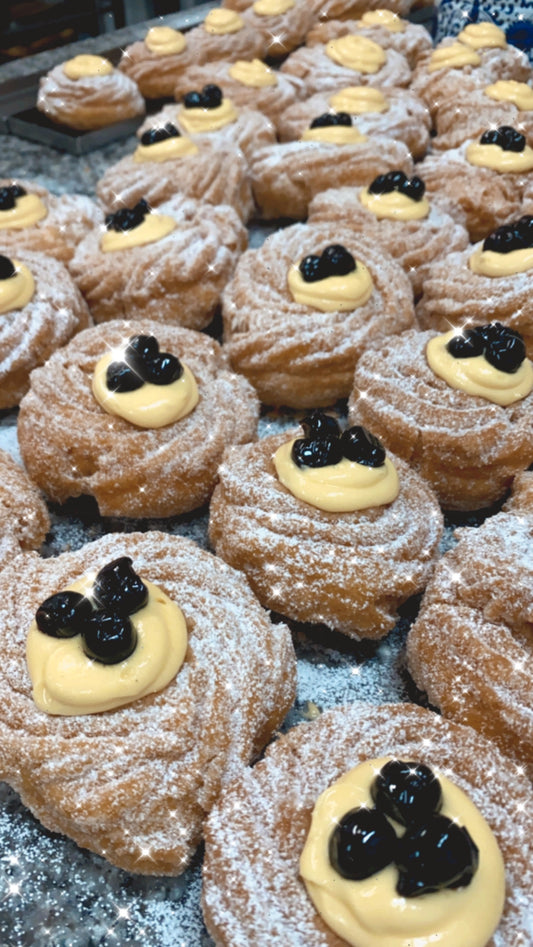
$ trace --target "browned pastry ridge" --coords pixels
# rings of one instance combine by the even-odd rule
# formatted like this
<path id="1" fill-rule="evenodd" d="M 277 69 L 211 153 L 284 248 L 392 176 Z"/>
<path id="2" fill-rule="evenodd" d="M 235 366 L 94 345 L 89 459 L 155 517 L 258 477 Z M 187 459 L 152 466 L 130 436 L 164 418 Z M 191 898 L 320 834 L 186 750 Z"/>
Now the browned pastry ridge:
<path id="1" fill-rule="evenodd" d="M 160 322 L 197 329 L 204 328 L 211 320 L 219 303 L 222 290 L 232 274 L 238 257 L 247 245 L 247 233 L 235 210 L 227 205 L 214 206 L 176 193 L 153 212 L 174 218 L 176 226 L 167 236 L 145 245 L 105 252 L 100 247 L 102 231 L 93 231 L 79 245 L 70 265 L 71 272 L 88 303 L 95 322 L 102 322 L 119 318 L 138 319 L 150 318 Z"/>
<path id="2" fill-rule="evenodd" d="M 185 42 L 185 47 L 181 52 L 162 55 L 152 51 L 146 43 L 146 38 L 128 45 L 123 52 L 118 66 L 119 70 L 135 81 L 144 97 L 148 99 L 157 99 L 161 97 L 172 96 L 175 83 L 180 75 L 198 62 L 199 51 L 195 43 L 191 44 L 190 33 L 186 31 L 183 35 Z"/>
<path id="3" fill-rule="evenodd" d="M 30 391 L 24 400 L 18 417 L 18 435 L 22 455 L 32 478 L 51 499 L 62 502 L 69 497 L 90 494 L 96 498 L 101 514 L 140 517 L 152 516 L 163 517 L 183 513 L 201 505 L 207 500 L 215 484 L 218 466 L 226 445 L 249 440 L 255 436 L 259 406 L 252 388 L 246 380 L 230 371 L 219 344 L 203 334 L 144 320 L 132 323 L 117 320 L 81 333 L 75 344 L 61 348 L 42 370 L 33 373 Z M 96 364 L 107 352 L 122 345 L 135 334 L 154 335 L 162 351 L 176 355 L 192 372 L 197 382 L 200 398 L 194 410 L 181 420 L 156 429 L 146 429 L 105 411 L 92 395 L 91 382 Z"/>
<path id="4" fill-rule="evenodd" d="M 265 55 L 269 57 L 276 57 L 285 56 L 304 42 L 307 34 L 315 19 L 314 12 L 310 3 L 304 2 L 297 2 L 285 12 L 280 14 L 259 14 L 252 3 L 244 12 L 243 18 L 247 25 L 251 26 L 257 34 L 263 38 L 264 42 Z"/>
<path id="5" fill-rule="evenodd" d="M 311 226 L 296 224 L 271 234 L 259 249 L 246 251 L 240 259 L 234 275 L 223 296 L 224 349 L 234 369 L 250 379 L 263 403 L 299 407 L 316 407 L 334 403 L 338 398 L 347 397 L 352 385 L 354 367 L 364 348 L 374 338 L 402 331 L 413 325 L 413 294 L 408 278 L 399 265 L 380 248 L 362 239 L 354 232 L 331 225 Z M 294 301 L 286 283 L 289 268 L 307 255 L 321 253 L 327 246 L 340 243 L 369 269 L 375 287 L 367 303 L 349 312 L 324 312 Z"/>
<path id="6" fill-rule="evenodd" d="M 486 94 L 485 89 L 470 89 L 458 91 L 451 99 L 447 99 L 438 107 L 435 117 L 436 134 L 432 140 L 432 149 L 447 150 L 456 148 L 466 141 L 476 139 L 489 128 L 508 126 L 515 128 L 525 136 L 529 145 L 533 145 L 533 109 L 520 109 L 510 101 L 498 101 Z"/>
<path id="7" fill-rule="evenodd" d="M 81 131 L 101 128 L 126 119 L 144 115 L 145 103 L 137 85 L 129 76 L 115 68 L 109 75 L 91 75 L 75 79 L 69 78 L 64 71 L 64 63 L 61 63 L 40 79 L 36 107 L 53 121 Z"/>
<path id="8" fill-rule="evenodd" d="M 272 625 L 250 591 L 244 577 L 187 539 L 159 532 L 107 535 L 76 550 L 45 561 L 34 554 L 19 557 L 1 571 L 0 587 L 3 660 L 1 664 L 0 773 L 47 829 L 67 835 L 130 873 L 177 875 L 184 869 L 201 838 L 202 824 L 224 782 L 264 746 L 292 703 L 294 692 L 294 655 L 290 635 L 283 625 Z M 188 646 L 184 664 L 167 687 L 119 709 L 87 715 L 55 716 L 40 711 L 34 703 L 25 656 L 26 634 L 40 604 L 81 577 L 124 555 L 130 557 L 138 576 L 155 584 L 182 609 L 188 632 Z"/>
<path id="9" fill-rule="evenodd" d="M 309 47 L 300 47 L 288 56 L 281 66 L 281 71 L 295 76 L 303 80 L 308 95 L 352 85 L 366 85 L 379 88 L 385 91 L 392 88 L 409 86 L 411 71 L 408 63 L 404 56 L 393 49 L 385 50 L 386 59 L 383 65 L 375 72 L 371 73 L 339 65 L 326 54 L 326 44 L 316 44 Z"/>
<path id="10" fill-rule="evenodd" d="M 337 19 L 356 19 L 369 10 L 382 9 L 387 9 L 401 16 L 408 15 L 413 7 L 426 5 L 427 0 L 422 0 L 421 4 L 414 0 L 312 0 L 313 7 L 316 15 L 320 20 Z"/>
<path id="11" fill-rule="evenodd" d="M 470 510 L 489 506 L 504 495 L 515 474 L 526 469 L 533 460 L 533 442 L 531 436 L 533 420 L 533 393 L 511 405 L 504 407 L 452 387 L 429 368 L 425 353 L 427 343 L 437 333 L 411 330 L 371 346 L 361 356 L 355 372 L 353 391 L 349 403 L 350 423 L 364 425 L 380 438 L 388 449 L 397 454 L 417 470 L 434 488 L 444 509 Z"/>
<path id="12" fill-rule="evenodd" d="M 324 44 L 341 36 L 351 34 L 360 35 L 372 40 L 385 49 L 393 48 L 405 57 L 411 69 L 415 67 L 417 61 L 422 54 L 433 48 L 430 33 L 424 26 L 401 19 L 397 21 L 398 29 L 392 29 L 383 24 L 376 23 L 371 25 L 366 22 L 363 14 L 363 19 L 353 21 L 329 19 L 324 22 L 319 22 L 309 32 L 306 39 L 306 45 Z M 383 13 L 384 7 L 379 8 Z"/>
<path id="13" fill-rule="evenodd" d="M 504 511 L 533 514 L 533 470 L 528 470 L 516 475 L 514 479 L 509 497 L 503 507 Z"/>
<path id="14" fill-rule="evenodd" d="M 203 22 L 189 31 L 188 38 L 195 51 L 196 63 L 201 63 L 215 61 L 221 59 L 228 60 L 262 58 L 267 54 L 268 41 L 264 35 L 256 30 L 254 26 L 243 17 L 241 26 L 234 32 L 218 34 L 211 32 L 207 25 L 209 14 L 213 11 L 208 11 L 207 15 Z"/>
<path id="15" fill-rule="evenodd" d="M 42 253 L 32 252 L 21 247 L 15 251 L 13 246 L 4 246 L 0 234 L 0 254 L 25 265 L 31 271 L 35 284 L 34 296 L 21 308 L 14 309 L 0 314 L 0 409 L 15 407 L 28 389 L 30 372 L 45 362 L 55 350 L 66 343 L 73 335 L 91 324 L 90 314 L 86 304 L 64 265 L 57 260 Z"/>
<path id="16" fill-rule="evenodd" d="M 287 433 L 263 438 L 253 444 L 227 451 L 220 469 L 220 480 L 211 499 L 209 533 L 215 552 L 232 565 L 245 572 L 252 588 L 264 606 L 300 622 L 323 623 L 353 638 L 381 638 L 395 626 L 398 606 L 424 587 L 432 571 L 442 530 L 442 516 L 432 488 L 402 461 L 391 457 L 400 478 L 400 492 L 392 503 L 349 513 L 330 513 L 317 508 L 295 497 L 277 478 L 272 458 L 277 448 L 292 438 Z"/>
<path id="17" fill-rule="evenodd" d="M 46 505 L 39 491 L 29 478 L 24 470 L 6 450 L 0 450 L 0 535 L 12 534 L 23 550 L 37 549 L 41 546 L 50 527 L 50 520 Z"/>
<path id="18" fill-rule="evenodd" d="M 406 704 L 377 706 L 357 703 L 329 710 L 313 722 L 295 727 L 268 749 L 265 759 L 226 788 L 206 823 L 206 850 L 203 873 L 203 909 L 207 926 L 218 947 L 240 944 L 265 944 L 280 947 L 345 947 L 346 941 L 334 933 L 319 916 L 299 875 L 299 857 L 303 848 L 317 797 L 343 774 L 366 760 L 388 756 L 424 763 L 449 778 L 470 797 L 486 819 L 496 837 L 505 862 L 507 893 L 502 920 L 486 947 L 512 947 L 532 934 L 532 847 L 528 813 L 533 803 L 531 785 L 493 745 L 469 728 L 453 723 L 417 706 Z"/>
<path id="19" fill-rule="evenodd" d="M 501 750 L 520 763 L 533 778 L 533 749 L 531 737 L 533 675 L 531 670 L 533 603 L 533 518 L 530 511 L 517 510 L 489 517 L 478 529 L 462 528 L 456 532 L 459 543 L 442 558 L 426 591 L 419 616 L 409 634 L 407 646 L 408 667 L 418 686 L 427 692 L 429 699 L 448 718 L 468 724 L 498 744 Z"/>

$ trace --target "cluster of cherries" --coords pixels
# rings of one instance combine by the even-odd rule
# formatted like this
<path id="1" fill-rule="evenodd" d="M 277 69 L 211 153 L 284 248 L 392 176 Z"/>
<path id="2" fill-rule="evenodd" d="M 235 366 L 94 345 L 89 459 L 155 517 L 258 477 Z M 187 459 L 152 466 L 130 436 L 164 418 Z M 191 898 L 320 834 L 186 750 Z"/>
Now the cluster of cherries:
<path id="1" fill-rule="evenodd" d="M 131 655 L 137 644 L 137 635 L 130 616 L 145 606 L 148 599 L 148 589 L 133 569 L 131 558 L 124 556 L 112 561 L 101 569 L 97 574 L 90 598 L 74 591 L 62 591 L 46 599 L 39 607 L 36 613 L 36 624 L 41 632 L 55 638 L 70 638 L 81 633 L 83 650 L 88 657 L 105 664 L 119 663 Z"/>
<path id="2" fill-rule="evenodd" d="M 352 118 L 347 112 L 342 111 L 338 112 L 330 112 L 324 113 L 311 121 L 310 128 L 337 126 L 352 126 Z"/>
<path id="3" fill-rule="evenodd" d="M 421 201 L 425 192 L 425 184 L 421 178 L 415 175 L 410 180 L 402 170 L 394 170 L 379 175 L 373 180 L 368 189 L 371 194 L 384 194 L 396 191 L 415 201 Z"/>
<path id="4" fill-rule="evenodd" d="M 526 143 L 525 136 L 512 127 L 504 125 L 494 129 L 490 129 L 484 132 L 480 139 L 480 144 L 485 145 L 498 145 L 502 150 L 519 153 L 524 150 Z"/>
<path id="5" fill-rule="evenodd" d="M 12 278 L 16 273 L 12 260 L 4 255 L 0 255 L 0 280 L 3 281 Z"/>
<path id="6" fill-rule="evenodd" d="M 137 335 L 130 338 L 124 352 L 124 360 L 111 362 L 107 368 L 106 377 L 106 385 L 108 390 L 121 393 L 130 392 L 141 388 L 143 384 L 148 383 L 161 386 L 168 385 L 179 379 L 183 373 L 183 367 L 179 359 L 174 355 L 164 352 L 160 352 L 158 340 L 154 336 L 142 335 Z"/>
<path id="7" fill-rule="evenodd" d="M 176 137 L 181 137 L 181 134 L 174 124 L 168 122 L 163 126 L 152 128 L 145 131 L 141 137 L 141 144 L 147 146 Z"/>
<path id="8" fill-rule="evenodd" d="M 362 807 L 349 810 L 336 826 L 329 839 L 329 857 L 332 867 L 344 878 L 356 881 L 370 877 L 392 863 L 396 865 L 399 873 L 396 890 L 401 897 L 413 897 L 445 889 L 452 889 L 468 885 L 478 868 L 479 852 L 467 829 L 440 813 L 442 805 L 442 792 L 440 783 L 430 768 L 422 764 L 394 760 L 385 764 L 373 782 L 370 791 L 375 808 Z M 389 818 L 406 829 L 401 837 L 397 836 Z"/>
<path id="9" fill-rule="evenodd" d="M 379 439 L 362 426 L 353 426 L 341 433 L 339 425 L 335 418 L 317 411 L 301 421 L 305 436 L 294 441 L 291 451 L 291 459 L 298 467 L 322 467 L 339 463 L 344 458 L 371 467 L 379 467 L 383 465 L 386 455 L 385 450 Z"/>
<path id="10" fill-rule="evenodd" d="M 105 219 L 105 225 L 108 230 L 112 230 L 118 232 L 133 230 L 143 222 L 147 214 L 149 214 L 151 209 L 147 201 L 142 197 L 137 204 L 132 208 L 122 208 L 118 211 L 106 214 Z"/>
<path id="11" fill-rule="evenodd" d="M 496 321 L 492 323 L 463 330 L 460 334 L 452 337 L 446 346 L 448 352 L 455 358 L 469 358 L 483 355 L 488 363 L 497 369 L 510 374 L 516 372 L 526 357 L 526 348 L 522 337 L 520 333 Z"/>
<path id="12" fill-rule="evenodd" d="M 502 225 L 497 228 L 490 234 L 485 239 L 483 243 L 483 251 L 487 250 L 499 253 L 509 253 L 515 250 L 527 249 L 533 247 L 533 215 L 525 215 L 509 224 Z"/>
<path id="13" fill-rule="evenodd" d="M 356 263 L 353 257 L 345 247 L 339 244 L 334 244 L 326 247 L 320 255 L 311 254 L 302 259 L 299 265 L 299 270 L 304 282 L 315 282 L 333 276 L 345 276 L 356 269 Z"/>
<path id="14" fill-rule="evenodd" d="M 0 210 L 4 211 L 13 209 L 15 207 L 17 198 L 25 196 L 27 192 L 21 185 L 16 184 L 0 187 Z"/>
<path id="15" fill-rule="evenodd" d="M 221 105 L 223 98 L 223 93 L 220 87 L 214 84 L 207 84 L 199 91 L 194 90 L 187 93 L 183 99 L 183 106 L 188 109 L 194 108 L 213 109 L 217 108 Z"/>

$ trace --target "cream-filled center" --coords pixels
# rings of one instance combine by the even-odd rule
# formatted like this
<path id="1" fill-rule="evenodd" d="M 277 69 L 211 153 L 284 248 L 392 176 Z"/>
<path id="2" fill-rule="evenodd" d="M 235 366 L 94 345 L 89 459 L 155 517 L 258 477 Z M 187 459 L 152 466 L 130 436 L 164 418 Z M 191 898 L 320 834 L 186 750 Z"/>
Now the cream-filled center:
<path id="1" fill-rule="evenodd" d="M 271 86 L 275 86 L 279 83 L 275 72 L 271 69 L 263 62 L 257 58 L 250 61 L 242 60 L 238 60 L 230 66 L 228 72 L 231 78 L 244 85 L 253 88 L 265 88 Z"/>
<path id="2" fill-rule="evenodd" d="M 520 173 L 529 171 L 533 169 L 533 150 L 527 143 L 521 151 L 504 150 L 497 144 L 483 144 L 479 142 L 472 142 L 466 148 L 466 158 L 471 165 L 497 171 L 503 173 Z"/>
<path id="3" fill-rule="evenodd" d="M 372 278 L 366 266 L 361 261 L 356 261 L 356 268 L 345 275 L 336 275 L 310 282 L 304 280 L 299 267 L 299 263 L 294 264 L 288 271 L 288 288 L 295 302 L 324 312 L 345 311 L 350 311 L 363 305 L 368 301 L 374 288 Z"/>
<path id="4" fill-rule="evenodd" d="M 167 215 L 148 213 L 139 225 L 129 230 L 106 230 L 102 235 L 100 242 L 100 247 L 103 252 L 114 252 L 156 242 L 170 234 L 177 226 L 175 219 Z"/>
<path id="5" fill-rule="evenodd" d="M 428 66 L 428 72 L 436 71 L 440 69 L 461 68 L 468 65 L 478 67 L 481 63 L 481 59 L 478 53 L 474 50 L 472 46 L 457 42 L 436 48 L 431 55 Z"/>
<path id="6" fill-rule="evenodd" d="M 198 153 L 198 146 L 187 136 L 175 135 L 173 136 L 153 143 L 148 145 L 139 144 L 133 155 L 133 160 L 137 162 L 161 162 L 175 158 L 189 157 Z"/>
<path id="7" fill-rule="evenodd" d="M 457 39 L 460 42 L 466 44 L 475 49 L 484 48 L 507 48 L 507 43 L 504 31 L 499 28 L 494 23 L 482 21 L 480 22 L 467 24 L 463 30 L 458 34 Z"/>
<path id="8" fill-rule="evenodd" d="M 386 64 L 386 51 L 378 44 L 362 35 L 348 34 L 330 41 L 326 45 L 326 54 L 339 65 L 366 74 L 375 74 Z"/>
<path id="9" fill-rule="evenodd" d="M 235 33 L 243 28 L 244 22 L 237 12 L 226 8 L 218 7 L 209 11 L 204 21 L 204 27 L 207 32 L 213 35 L 223 35 Z"/>
<path id="10" fill-rule="evenodd" d="M 426 357 L 429 366 L 436 375 L 444 380 L 452 387 L 483 398 L 504 407 L 523 399 L 533 390 L 533 365 L 527 357 L 515 372 L 504 372 L 490 364 L 484 355 L 461 358 L 454 357 L 447 349 L 448 342 L 459 333 L 454 329 L 430 339 L 426 348 Z"/>
<path id="11" fill-rule="evenodd" d="M 295 0 L 255 0 L 252 6 L 253 12 L 260 16 L 277 16 L 282 15 L 287 12 L 295 6 Z"/>
<path id="12" fill-rule="evenodd" d="M 145 43 L 150 52 L 157 56 L 164 56 L 180 54 L 185 49 L 187 44 L 185 35 L 182 32 L 167 26 L 155 26 L 148 30 L 145 39 Z"/>
<path id="13" fill-rule="evenodd" d="M 335 111 L 340 112 L 344 111 L 350 114 L 379 113 L 389 110 L 389 104 L 382 91 L 370 86 L 349 86 L 332 95 L 329 99 L 329 105 Z"/>
<path id="14" fill-rule="evenodd" d="M 524 82 L 519 82 L 515 80 L 499 80 L 484 89 L 484 93 L 490 98 L 497 101 L 508 102 L 515 105 L 521 111 L 533 110 L 533 88 Z"/>
<path id="15" fill-rule="evenodd" d="M 4 314 L 11 311 L 23 309 L 33 297 L 35 292 L 35 283 L 32 273 L 26 265 L 14 259 L 12 262 L 15 271 L 14 275 L 5 279 L 0 279 L 0 314 Z"/>
<path id="16" fill-rule="evenodd" d="M 376 10 L 369 10 L 364 13 L 358 22 L 363 26 L 380 26 L 385 28 L 392 32 L 400 33 L 405 31 L 405 21 L 401 19 L 398 15 L 391 10 L 385 9 L 378 9 Z"/>
<path id="17" fill-rule="evenodd" d="M 490 250 L 484 250 L 482 245 L 472 253 L 469 259 L 469 266 L 472 271 L 478 274 L 493 277 L 507 276 L 525 272 L 533 268 L 533 247 L 524 248 L 513 250 L 507 253 L 500 253 Z"/>
<path id="18" fill-rule="evenodd" d="M 48 213 L 47 208 L 43 201 L 37 194 L 27 193 L 17 197 L 13 207 L 4 210 L 0 209 L 0 230 L 5 229 L 13 229 L 17 230 L 26 228 L 35 224 L 46 217 Z"/>
<path id="19" fill-rule="evenodd" d="M 189 108 L 181 107 L 179 114 L 179 122 L 188 134 L 200 134 L 215 131 L 223 127 L 236 121 L 238 117 L 238 112 L 233 103 L 229 98 L 224 97 L 220 105 L 214 108 L 207 108 L 197 107 Z"/>
<path id="20" fill-rule="evenodd" d="M 81 54 L 63 63 L 63 71 L 67 77 L 73 80 L 89 77 L 104 77 L 113 73 L 114 68 L 111 62 L 105 58 L 97 55 L 85 54 Z"/>
<path id="21" fill-rule="evenodd" d="M 351 125 L 332 124 L 305 129 L 301 137 L 301 141 L 315 141 L 338 145 L 355 145 L 363 143 L 367 141 L 368 137 L 359 131 L 355 126 Z"/>
<path id="22" fill-rule="evenodd" d="M 422 219 L 427 217 L 430 209 L 429 203 L 425 197 L 418 201 L 396 190 L 385 193 L 373 193 L 367 188 L 362 188 L 359 194 L 359 198 L 363 206 L 373 213 L 379 219 L 392 219 L 403 221 Z"/>

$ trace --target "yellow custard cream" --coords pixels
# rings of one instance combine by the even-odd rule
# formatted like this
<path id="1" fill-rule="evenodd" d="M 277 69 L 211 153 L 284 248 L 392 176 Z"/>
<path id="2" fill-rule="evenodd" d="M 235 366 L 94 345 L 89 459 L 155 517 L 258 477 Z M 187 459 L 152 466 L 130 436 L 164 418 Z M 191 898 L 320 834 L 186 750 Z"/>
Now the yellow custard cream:
<path id="1" fill-rule="evenodd" d="M 303 133 L 301 137 L 301 141 L 316 141 L 339 145 L 354 145 L 363 143 L 368 140 L 367 136 L 360 132 L 355 126 L 339 125 L 328 125 L 311 128 L 307 128 Z"/>
<path id="2" fill-rule="evenodd" d="M 505 871 L 502 856 L 491 828 L 469 797 L 453 783 L 437 771 L 443 797 L 442 814 L 466 828 L 479 851 L 479 865 L 469 885 L 454 889 L 446 889 L 409 898 L 400 896 L 396 891 L 398 869 L 392 864 L 362 881 L 346 880 L 334 870 L 329 861 L 328 846 L 332 830 L 350 810 L 363 806 L 373 808 L 370 786 L 380 770 L 390 758 L 381 758 L 362 763 L 338 779 L 319 797 L 313 811 L 311 827 L 300 859 L 300 872 L 310 897 L 325 923 L 340 937 L 355 947 L 485 947 L 497 926 L 503 910 L 505 895 Z M 402 826 L 392 823 L 398 836 L 404 832 Z"/>
<path id="3" fill-rule="evenodd" d="M 253 59 L 252 61 L 238 60 L 230 66 L 228 72 L 230 77 L 236 81 L 248 87 L 255 88 L 265 88 L 271 86 L 276 86 L 278 82 L 275 72 L 259 59 Z"/>
<path id="4" fill-rule="evenodd" d="M 516 372 L 504 372 L 491 365 L 483 355 L 464 358 L 456 358 L 447 351 L 446 345 L 457 334 L 457 330 L 452 330 L 447 333 L 433 337 L 428 343 L 426 349 L 427 362 L 434 373 L 443 379 L 452 387 L 483 398 L 504 407 L 523 399 L 533 390 L 533 366 L 530 360 L 526 357 Z"/>
<path id="5" fill-rule="evenodd" d="M 210 10 L 204 21 L 204 27 L 206 31 L 213 35 L 222 35 L 231 34 L 239 31 L 244 26 L 244 22 L 237 12 L 222 7 Z"/>
<path id="6" fill-rule="evenodd" d="M 404 32 L 405 28 L 405 21 L 400 18 L 397 14 L 390 10 L 384 9 L 366 11 L 358 22 L 362 27 L 375 26 L 380 26 L 397 33 Z"/>
<path id="7" fill-rule="evenodd" d="M 141 224 L 133 229 L 124 231 L 106 230 L 101 239 L 100 245 L 102 252 L 112 252 L 156 242 L 171 233 L 176 227 L 176 221 L 170 216 L 153 213 L 148 213 Z"/>
<path id="8" fill-rule="evenodd" d="M 104 77 L 109 75 L 115 70 L 110 61 L 103 57 L 97 55 L 87 54 L 81 54 L 67 61 L 63 65 L 63 71 L 68 78 L 75 80 L 88 77 Z"/>
<path id="9" fill-rule="evenodd" d="M 35 284 L 33 276 L 27 266 L 15 260 L 12 261 L 16 273 L 12 276 L 0 281 L 0 314 L 22 309 L 32 299 L 35 292 Z"/>
<path id="10" fill-rule="evenodd" d="M 493 100 L 512 103 L 521 111 L 533 110 L 533 89 L 527 83 L 514 80 L 500 80 L 484 88 L 484 94 Z"/>
<path id="11" fill-rule="evenodd" d="M 366 74 L 375 74 L 386 64 L 386 54 L 384 49 L 372 40 L 358 35 L 349 34 L 330 41 L 326 45 L 326 54 L 339 65 Z"/>
<path id="12" fill-rule="evenodd" d="M 446 68 L 461 68 L 468 65 L 478 67 L 481 63 L 481 59 L 479 55 L 472 47 L 462 43 L 455 42 L 451 44 L 438 47 L 432 54 L 428 66 L 428 72 L 431 72 Z"/>
<path id="13" fill-rule="evenodd" d="M 254 13 L 261 16 L 277 16 L 282 15 L 287 12 L 295 6 L 295 0 L 257 0 L 253 4 L 252 8 Z"/>
<path id="14" fill-rule="evenodd" d="M 332 276 L 312 282 L 305 282 L 299 269 L 299 264 L 294 264 L 290 269 L 288 275 L 288 288 L 295 302 L 312 307 L 323 312 L 350 311 L 365 304 L 371 296 L 373 289 L 373 284 L 371 276 L 366 266 L 361 261 L 356 261 L 356 269 L 346 275 Z"/>
<path id="15" fill-rule="evenodd" d="M 187 629 L 183 614 L 176 604 L 160 589 L 152 583 L 145 581 L 149 594 L 148 603 L 130 617 L 137 634 L 137 643 L 134 651 L 128 658 L 116 664 L 104 664 L 88 657 L 83 651 L 81 635 L 68 638 L 55 638 L 41 632 L 33 620 L 28 633 L 26 655 L 28 668 L 33 687 L 33 700 L 39 709 L 49 714 L 69 716 L 102 712 L 123 706 L 149 694 L 160 691 L 169 684 L 182 666 L 187 648 Z M 90 596 L 93 579 L 86 577 L 71 585 L 68 589 Z"/>
<path id="16" fill-rule="evenodd" d="M 145 43 L 150 52 L 158 56 L 162 56 L 175 55 L 181 53 L 186 47 L 186 39 L 183 33 L 167 26 L 155 26 L 148 31 L 145 38 Z"/>
<path id="17" fill-rule="evenodd" d="M 14 229 L 19 230 L 33 225 L 46 217 L 48 212 L 46 206 L 41 198 L 35 194 L 27 193 L 16 198 L 14 207 L 6 210 L 0 210 L 0 229 Z"/>
<path id="18" fill-rule="evenodd" d="M 194 155 L 199 151 L 198 147 L 189 137 L 178 135 L 147 145 L 140 144 L 136 149 L 133 155 L 133 160 L 137 162 L 161 162 L 177 158 L 188 157 Z"/>
<path id="19" fill-rule="evenodd" d="M 180 109 L 179 118 L 180 124 L 188 134 L 197 134 L 215 131 L 237 120 L 238 116 L 238 112 L 230 99 L 224 97 L 221 104 L 214 108 L 184 108 Z"/>
<path id="20" fill-rule="evenodd" d="M 500 253 L 489 250 L 483 250 L 482 246 L 472 253 L 469 260 L 469 267 L 475 273 L 491 277 L 507 276 L 525 272 L 533 268 L 533 247 L 514 250 L 508 253 Z"/>
<path id="21" fill-rule="evenodd" d="M 378 89 L 368 86 L 349 86 L 332 95 L 329 100 L 330 107 L 335 111 L 343 111 L 349 114 L 380 113 L 388 110 L 389 104 L 383 93 Z"/>
<path id="22" fill-rule="evenodd" d="M 466 148 L 466 158 L 471 165 L 490 169 L 503 173 L 520 173 L 529 171 L 533 169 L 533 150 L 529 145 L 525 145 L 524 149 L 519 152 L 502 149 L 498 144 L 482 144 L 478 142 L 473 142 Z"/>
<path id="23" fill-rule="evenodd" d="M 427 217 L 430 209 L 428 201 L 425 197 L 418 201 L 414 200 L 405 194 L 395 191 L 375 195 L 366 188 L 362 188 L 359 195 L 362 205 L 370 211 L 379 219 L 395 219 L 400 221 L 417 220 Z"/>
<path id="24" fill-rule="evenodd" d="M 392 502 L 399 493 L 399 480 L 395 467 L 387 457 L 381 467 L 371 467 L 343 458 L 339 463 L 322 467 L 300 467 L 292 460 L 291 453 L 294 440 L 282 445 L 274 454 L 273 461 L 279 480 L 296 497 L 324 511 L 340 513 L 351 512 Z"/>
<path id="25" fill-rule="evenodd" d="M 457 39 L 460 42 L 466 44 L 475 49 L 484 48 L 507 48 L 507 43 L 504 31 L 502 30 L 493 23 L 487 22 L 480 22 L 476 23 L 470 23 L 458 34 Z"/>
<path id="26" fill-rule="evenodd" d="M 92 390 L 95 398 L 107 413 L 121 417 L 133 424 L 143 428 L 151 429 L 163 427 L 179 420 L 192 412 L 199 400 L 199 394 L 195 378 L 189 368 L 183 364 L 183 374 L 175 381 L 167 385 L 157 385 L 146 383 L 136 390 L 127 392 L 113 392 L 108 389 L 106 382 L 106 371 L 111 362 L 124 360 L 123 350 L 105 354 L 98 362 L 93 375 Z"/>

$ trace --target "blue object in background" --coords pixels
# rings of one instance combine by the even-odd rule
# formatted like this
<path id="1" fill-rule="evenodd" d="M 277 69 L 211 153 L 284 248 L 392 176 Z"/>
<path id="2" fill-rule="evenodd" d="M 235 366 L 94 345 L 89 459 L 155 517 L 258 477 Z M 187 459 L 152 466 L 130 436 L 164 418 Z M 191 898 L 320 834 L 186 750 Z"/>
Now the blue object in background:
<path id="1" fill-rule="evenodd" d="M 435 39 L 439 41 L 445 36 L 455 36 L 469 23 L 484 22 L 492 22 L 505 31 L 507 41 L 525 51 L 533 64 L 533 0 L 516 0 L 509 2 L 502 0 L 440 0 L 436 0 L 437 11 Z"/>

